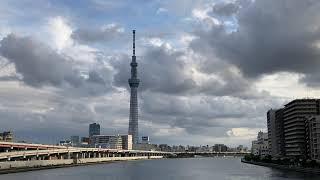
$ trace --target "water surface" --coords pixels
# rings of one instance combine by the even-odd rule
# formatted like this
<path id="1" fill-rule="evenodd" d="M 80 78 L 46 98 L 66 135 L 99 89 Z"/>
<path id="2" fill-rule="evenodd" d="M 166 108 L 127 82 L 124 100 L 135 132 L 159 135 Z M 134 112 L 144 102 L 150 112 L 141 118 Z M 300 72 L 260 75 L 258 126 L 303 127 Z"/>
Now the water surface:
<path id="1" fill-rule="evenodd" d="M 55 169 L 37 171 L 18 173 L 14 174 L 0 175 L 0 180 L 81 180 L 290 180 L 319 180 L 320 176 L 307 175 L 299 173 L 280 170 L 264 167 L 241 163 L 239 158 L 227 157 L 225 158 L 199 158 L 177 159 L 145 160 L 138 161 L 120 162 L 74 167 Z"/>

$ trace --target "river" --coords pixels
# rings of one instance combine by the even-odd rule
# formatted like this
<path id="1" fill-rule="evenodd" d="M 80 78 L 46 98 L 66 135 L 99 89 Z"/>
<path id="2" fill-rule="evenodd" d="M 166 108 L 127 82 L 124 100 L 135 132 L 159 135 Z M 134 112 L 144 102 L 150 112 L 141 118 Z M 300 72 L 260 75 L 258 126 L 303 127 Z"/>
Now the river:
<path id="1" fill-rule="evenodd" d="M 320 176 L 307 175 L 299 173 L 280 170 L 264 167 L 241 163 L 239 158 L 228 157 L 222 158 L 197 158 L 175 159 L 146 160 L 122 162 L 73 167 L 35 171 L 12 174 L 0 175 L 0 180 L 290 180 L 319 180 Z"/>

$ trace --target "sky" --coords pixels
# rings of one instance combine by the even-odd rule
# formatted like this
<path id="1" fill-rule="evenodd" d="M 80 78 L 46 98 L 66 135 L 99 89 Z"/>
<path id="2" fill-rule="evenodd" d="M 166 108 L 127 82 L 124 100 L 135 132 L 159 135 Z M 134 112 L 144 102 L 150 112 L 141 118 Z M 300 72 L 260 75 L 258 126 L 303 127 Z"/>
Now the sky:
<path id="1" fill-rule="evenodd" d="M 132 29 L 136 30 L 136 51 L 140 81 L 139 92 L 139 136 L 149 135 L 152 143 L 176 145 L 213 145 L 217 143 L 223 143 L 230 146 L 244 145 L 249 146 L 260 130 L 266 131 L 266 112 L 271 108 L 276 109 L 296 98 L 318 98 L 320 94 L 320 75 L 319 71 L 320 59 L 320 1 L 316 0 L 137 0 L 78 0 L 1 0 L 0 5 L 0 131 L 13 130 L 16 139 L 36 143 L 48 143 L 53 144 L 72 135 L 88 136 L 88 124 L 95 122 L 101 124 L 101 134 L 126 134 L 128 130 L 129 106 L 130 95 L 128 82 L 132 49 Z"/>

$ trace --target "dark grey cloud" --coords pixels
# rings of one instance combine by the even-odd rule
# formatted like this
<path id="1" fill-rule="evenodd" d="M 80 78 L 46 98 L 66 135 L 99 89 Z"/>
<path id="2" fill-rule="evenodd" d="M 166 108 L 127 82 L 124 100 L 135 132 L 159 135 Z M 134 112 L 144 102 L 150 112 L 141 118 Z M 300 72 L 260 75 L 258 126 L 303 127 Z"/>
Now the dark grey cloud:
<path id="1" fill-rule="evenodd" d="M 215 4 L 212 8 L 212 13 L 213 13 L 220 16 L 230 16 L 236 13 L 239 9 L 239 5 L 234 3 L 226 2 L 222 2 Z"/>
<path id="2" fill-rule="evenodd" d="M 111 82 L 112 80 L 112 71 L 102 66 L 100 68 L 90 71 L 87 78 L 84 78 L 78 70 L 73 65 L 74 61 L 61 54 L 59 54 L 48 46 L 29 37 L 19 37 L 13 34 L 11 34 L 0 41 L 1 46 L 0 49 L 0 55 L 6 58 L 10 63 L 14 64 L 15 69 L 18 74 L 21 75 L 21 80 L 25 83 L 31 86 L 42 87 L 40 86 L 49 85 L 59 87 L 63 87 L 72 92 L 72 94 L 78 94 L 83 96 L 90 95 L 96 95 L 103 94 L 112 90 Z M 14 76 L 4 76 L 2 79 L 10 80 L 8 78 L 15 80 L 19 79 Z"/>
<path id="3" fill-rule="evenodd" d="M 157 92 L 169 93 L 173 94 L 184 93 L 190 90 L 196 86 L 194 81 L 190 76 L 189 72 L 185 72 L 187 65 L 182 59 L 184 55 L 183 53 L 178 51 L 176 52 L 167 49 L 163 47 L 149 47 L 148 51 L 140 57 L 138 57 L 138 63 L 139 75 L 138 75 L 141 80 L 141 84 L 139 89 L 143 91 L 147 90 Z M 118 73 L 114 76 L 115 85 L 121 86 L 128 87 L 127 81 L 130 76 L 130 57 L 124 56 L 113 61 L 113 66 L 117 69 Z"/>
<path id="4" fill-rule="evenodd" d="M 92 28 L 83 28 L 77 29 L 72 33 L 71 37 L 77 41 L 81 42 L 82 43 L 89 43 L 104 42 L 109 41 L 118 37 L 122 37 L 121 36 L 123 33 L 123 27 L 117 24 L 109 24 L 109 25 L 100 29 Z"/>
<path id="5" fill-rule="evenodd" d="M 260 115 L 265 114 L 266 110 L 272 107 L 280 107 L 282 103 L 283 99 L 275 99 L 271 97 L 256 99 L 242 99 L 234 97 L 197 96 L 188 96 L 190 97 L 181 96 L 167 95 L 158 93 L 144 92 L 141 97 L 141 107 L 143 115 L 142 118 L 147 119 L 152 122 L 167 124 L 173 127 L 183 128 L 191 134 L 198 133 L 196 134 L 201 134 L 201 129 L 217 127 L 226 128 L 244 127 L 255 128 L 263 128 L 266 122 L 264 117 Z"/>
<path id="6" fill-rule="evenodd" d="M 33 40 L 27 37 L 19 37 L 13 34 L 10 34 L 1 41 L 0 54 L 14 64 L 17 72 L 23 76 L 23 81 L 29 85 L 36 86 L 45 84 L 49 84 L 57 86 L 62 84 L 63 82 L 67 82 L 77 87 L 81 82 L 81 78 L 72 68 L 71 64 L 62 56 L 58 54 L 47 46 L 43 44 Z"/>
<path id="7" fill-rule="evenodd" d="M 222 25 L 218 26 L 213 26 L 210 31 L 198 31 L 194 33 L 200 38 L 194 41 L 190 46 L 197 52 L 205 53 L 203 49 L 210 49 L 220 58 L 239 67 L 245 76 L 254 78 L 264 74 L 269 74 L 282 71 L 302 73 L 313 76 L 313 73 L 318 72 L 317 68 L 320 64 L 320 53 L 318 44 L 320 39 L 320 24 L 319 22 L 320 14 L 319 10 L 320 6 L 320 1 L 310 0 L 303 1 L 297 0 L 288 1 L 284 0 L 256 0 L 239 10 L 236 16 L 238 27 L 236 31 L 230 33 L 230 29 Z M 312 80 L 312 78 L 306 78 L 303 80 Z"/>
<path id="8" fill-rule="evenodd" d="M 244 78 L 241 73 L 234 70 L 227 64 L 225 64 L 221 61 L 215 63 L 220 65 L 219 66 L 211 68 L 204 64 L 196 57 L 192 57 L 185 51 L 174 50 L 168 49 L 164 46 L 157 47 L 151 46 L 142 56 L 138 58 L 138 62 L 139 78 L 142 80 L 138 90 L 145 91 L 150 91 L 160 93 L 176 95 L 188 95 L 203 94 L 211 96 L 233 96 L 246 99 L 257 98 L 270 95 L 265 92 L 259 92 L 252 86 L 252 82 Z M 114 77 L 114 85 L 129 88 L 127 81 L 130 76 L 130 65 L 129 67 L 130 57 L 125 56 L 121 56 L 112 60 L 112 64 L 117 72 Z M 207 76 L 214 75 L 218 76 L 220 80 L 213 78 L 208 78 L 205 82 L 197 83 L 192 71 L 194 64 L 200 65 L 200 71 L 203 71 Z M 209 62 L 206 58 L 206 62 Z M 204 68 L 210 68 L 207 70 Z"/>

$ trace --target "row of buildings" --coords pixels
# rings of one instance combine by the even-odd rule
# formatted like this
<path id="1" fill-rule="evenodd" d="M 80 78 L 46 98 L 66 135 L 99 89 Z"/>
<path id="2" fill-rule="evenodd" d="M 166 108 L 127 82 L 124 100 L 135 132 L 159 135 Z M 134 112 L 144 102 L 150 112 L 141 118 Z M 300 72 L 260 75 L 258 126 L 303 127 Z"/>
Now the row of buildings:
<path id="1" fill-rule="evenodd" d="M 64 146 L 85 147 L 107 148 L 109 148 L 108 149 L 131 150 L 133 149 L 133 142 L 132 135 L 101 135 L 100 130 L 100 124 L 96 123 L 91 123 L 93 124 L 89 124 L 89 136 L 80 138 L 79 136 L 71 136 L 70 140 L 59 141 L 61 142 L 59 144 Z M 150 144 L 150 140 L 148 136 L 143 136 L 141 139 L 140 143 L 135 145 L 134 149 L 140 149 L 147 150 L 152 149 L 152 146 L 148 145 Z"/>
<path id="2" fill-rule="evenodd" d="M 269 154 L 274 157 L 296 157 L 304 159 L 311 159 L 320 160 L 320 99 L 296 99 L 286 104 L 283 108 L 277 109 L 270 109 L 267 113 L 267 118 L 268 132 L 267 134 Z"/>
<path id="3" fill-rule="evenodd" d="M 207 145 L 205 146 L 194 146 L 186 145 L 188 146 L 178 145 L 178 146 L 176 145 L 170 146 L 166 144 L 161 144 L 157 146 L 157 150 L 161 151 L 172 152 L 248 152 L 248 148 L 243 146 L 244 145 L 240 145 L 237 147 L 233 148 L 226 146 L 228 145 L 220 144 L 216 144 L 212 146 Z"/>

